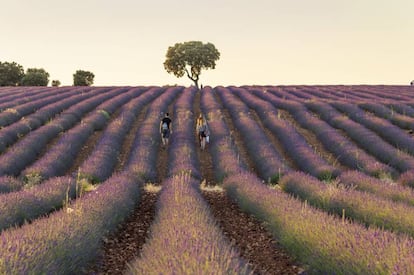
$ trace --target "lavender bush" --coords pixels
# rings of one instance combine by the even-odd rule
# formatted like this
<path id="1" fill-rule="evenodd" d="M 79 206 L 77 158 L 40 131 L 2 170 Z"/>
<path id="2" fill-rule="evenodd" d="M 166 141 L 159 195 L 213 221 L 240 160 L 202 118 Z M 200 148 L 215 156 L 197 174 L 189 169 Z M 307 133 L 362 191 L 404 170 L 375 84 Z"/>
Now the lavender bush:
<path id="1" fill-rule="evenodd" d="M 128 274 L 253 274 L 248 266 L 239 256 L 224 237 L 211 214 L 208 206 L 202 198 L 196 182 L 190 175 L 182 174 L 174 177 L 164 182 L 157 206 L 157 212 L 155 220 L 152 225 L 149 239 L 142 249 L 141 257 L 129 264 Z"/>
<path id="2" fill-rule="evenodd" d="M 268 138 L 264 132 L 251 115 L 248 106 L 242 101 L 235 96 L 227 89 L 221 87 L 217 87 L 217 93 L 223 102 L 223 104 L 228 110 L 237 129 L 240 133 L 244 143 L 252 159 L 256 164 L 256 170 L 263 179 L 275 182 L 290 168 L 286 166 L 282 157 Z"/>
<path id="3" fill-rule="evenodd" d="M 162 113 L 165 112 L 169 105 L 182 91 L 184 87 L 170 87 L 165 91 L 156 99 L 152 102 L 147 111 L 144 122 L 137 132 L 133 145 L 134 150 L 131 153 L 126 164 L 126 169 L 138 177 L 144 178 L 146 181 L 155 182 L 157 176 L 155 171 L 157 157 L 158 147 L 160 143 L 159 124 L 162 117 Z"/>
<path id="4" fill-rule="evenodd" d="M 0 231 L 1 231 L 12 226 L 22 225 L 25 221 L 30 221 L 42 215 L 45 215 L 54 210 L 62 207 L 65 202 L 76 197 L 76 192 L 77 184 L 75 180 L 70 177 L 56 177 L 58 178 L 53 178 L 39 185 L 26 189 L 17 192 L 13 192 L 5 194 L 0 194 Z"/>
<path id="5" fill-rule="evenodd" d="M 357 146 L 336 129 L 332 127 L 326 122 L 311 114 L 304 105 L 298 102 L 289 100 L 281 100 L 270 94 L 259 91 L 253 90 L 252 92 L 257 96 L 262 98 L 279 108 L 287 110 L 301 126 L 313 132 L 326 149 L 335 155 L 340 163 L 353 169 L 361 170 L 369 174 L 379 177 L 386 175 L 395 175 L 396 171 L 388 165 L 380 162 Z"/>
<path id="6" fill-rule="evenodd" d="M 243 209 L 255 215 L 267 223 L 273 234 L 284 247 L 302 263 L 308 265 L 309 274 L 410 274 L 414 272 L 414 253 L 411 248 L 414 244 L 412 239 L 375 228 L 367 228 L 361 225 L 337 218 L 317 210 L 278 190 L 272 189 L 264 185 L 252 174 L 243 173 L 227 178 L 224 182 L 224 186 Z"/>
<path id="7" fill-rule="evenodd" d="M 2 193 L 6 193 L 18 191 L 23 187 L 23 182 L 19 180 L 16 178 L 8 176 L 0 176 L 0 194 Z"/>
<path id="8" fill-rule="evenodd" d="M 414 188 L 414 170 L 409 170 L 403 173 L 402 173 L 398 179 L 398 181 L 401 185 L 411 187 L 409 188 Z"/>
<path id="9" fill-rule="evenodd" d="M 85 93 L 81 89 L 77 89 L 72 91 L 73 95 L 69 96 L 65 96 L 64 99 L 54 103 L 46 105 L 46 106 L 38 110 L 34 113 L 28 116 L 23 118 L 19 121 L 1 129 L 0 130 L 0 153 L 5 151 L 6 148 L 14 143 L 25 135 L 31 131 L 33 131 L 46 123 L 59 113 L 79 102 L 102 93 L 101 89 L 92 90 L 92 91 Z"/>
<path id="10" fill-rule="evenodd" d="M 404 131 L 396 126 L 392 124 L 387 120 L 367 114 L 357 106 L 348 103 L 340 102 L 333 102 L 330 104 L 342 112 L 343 112 L 353 120 L 373 131 L 389 143 L 393 145 L 397 148 L 404 151 L 414 155 L 414 142 L 413 138 Z"/>
<path id="11" fill-rule="evenodd" d="M 240 96 L 243 101 L 251 107 L 256 110 L 263 123 L 280 141 L 283 145 L 285 152 L 293 159 L 295 163 L 300 169 L 318 177 L 322 179 L 330 179 L 338 175 L 339 171 L 329 164 L 321 156 L 317 155 L 306 141 L 303 136 L 299 134 L 293 126 L 278 117 L 277 110 L 272 105 L 261 99 L 254 96 L 245 90 L 233 88 L 232 90 Z"/>
<path id="12" fill-rule="evenodd" d="M 0 114 L 0 127 L 3 127 L 13 123 L 25 116 L 35 112 L 38 109 L 62 99 L 72 94 L 72 90 L 63 90 L 59 91 L 55 89 L 52 91 L 47 92 L 49 93 L 41 94 L 44 96 L 37 97 L 32 100 L 29 98 L 25 98 L 26 102 L 16 105 L 12 108 L 7 108 L 2 112 Z M 5 103 L 0 104 L 0 108 L 4 108 Z"/>
<path id="13" fill-rule="evenodd" d="M 191 176 L 197 179 L 201 179 L 201 174 L 199 170 L 199 165 L 196 153 L 196 148 L 194 132 L 194 118 L 195 116 L 192 110 L 193 103 L 196 90 L 193 88 L 186 88 L 178 98 L 174 105 L 173 134 L 171 138 L 171 142 L 169 148 L 169 158 L 168 165 L 169 169 L 168 174 L 169 177 L 186 172 L 191 174 Z"/>
<path id="14" fill-rule="evenodd" d="M 352 189 L 348 189 L 324 183 L 310 176 L 299 172 L 295 172 L 287 175 L 281 179 L 279 185 L 283 190 L 308 202 L 314 206 L 339 216 L 345 216 L 365 224 L 367 226 L 374 226 L 385 229 L 408 234 L 414 238 L 414 208 L 411 207 L 404 203 L 394 202 L 366 192 L 362 192 Z"/>
<path id="15" fill-rule="evenodd" d="M 26 224 L 20 228 L 16 228 L 3 231 L 0 236 L 0 274 L 83 274 L 90 262 L 96 259 L 104 236 L 115 230 L 117 225 L 131 213 L 140 197 L 140 182 L 132 176 L 127 174 L 113 176 L 95 190 L 78 199 L 63 210 L 53 213 L 49 217 L 35 220 L 32 224 Z"/>
<path id="16" fill-rule="evenodd" d="M 342 115 L 332 107 L 326 103 L 313 101 L 305 103 L 306 107 L 320 115 L 322 119 L 326 121 L 334 127 L 344 130 L 349 137 L 362 148 L 383 162 L 395 168 L 400 172 L 403 172 L 414 168 L 414 158 L 411 156 L 397 149 L 384 141 L 375 133 L 357 123 Z"/>
<path id="17" fill-rule="evenodd" d="M 117 118 L 111 121 L 110 123 L 103 133 L 102 136 L 89 156 L 82 164 L 79 169 L 82 177 L 93 183 L 95 183 L 103 181 L 110 177 L 116 165 L 118 156 L 123 144 L 124 139 L 131 129 L 132 125 L 136 119 L 138 115 L 143 109 L 145 105 L 149 104 L 152 100 L 160 95 L 163 90 L 156 88 L 146 89 L 146 92 L 133 99 L 127 104 L 123 106 Z"/>
<path id="18" fill-rule="evenodd" d="M 222 182 L 224 178 L 234 173 L 237 173 L 248 168 L 239 157 L 236 146 L 230 135 L 230 131 L 223 119 L 223 115 L 219 105 L 214 96 L 214 91 L 209 87 L 205 87 L 201 95 L 201 108 L 203 112 L 207 117 L 209 122 L 209 129 L 213 138 L 211 140 L 208 148 L 212 156 L 215 174 L 217 182 Z"/>
<path id="19" fill-rule="evenodd" d="M 2 100 L 0 104 L 0 111 L 4 111 L 5 109 L 10 108 L 27 103 L 28 102 L 46 97 L 47 97 L 54 93 L 55 94 L 60 91 L 58 89 L 49 87 L 34 87 L 23 89 L 20 87 L 13 87 L 10 93 L 7 93 L 2 96 Z M 68 88 L 61 88 L 62 91 L 66 91 Z"/>
<path id="20" fill-rule="evenodd" d="M 23 104 L 31 100 L 38 98 L 38 96 L 47 96 L 47 93 L 51 90 L 55 90 L 54 88 L 46 87 L 0 87 L 0 99 L 1 97 L 0 112 L 6 109 L 20 104 Z"/>
<path id="21" fill-rule="evenodd" d="M 370 177 L 357 171 L 349 171 L 342 173 L 339 177 L 340 184 L 344 184 L 348 188 L 354 188 L 357 190 L 372 193 L 378 196 L 392 200 L 398 202 L 404 202 L 414 207 L 414 190 L 407 186 L 402 185 L 392 181 L 386 181 L 375 178 Z"/>
<path id="22" fill-rule="evenodd" d="M 29 182 L 31 177 L 36 177 L 40 176 L 43 180 L 51 177 L 64 175 L 71 165 L 87 140 L 95 131 L 103 129 L 114 112 L 133 98 L 139 95 L 134 88 L 120 95 L 113 98 L 107 102 L 102 104 L 92 113 L 83 120 L 83 124 L 82 122 L 62 135 L 58 141 L 41 158 L 22 172 L 23 175 Z"/>
<path id="23" fill-rule="evenodd" d="M 401 103 L 390 102 L 386 102 L 385 105 L 389 107 L 393 113 L 394 111 L 404 116 L 414 117 L 414 108 L 411 107 L 405 104 Z"/>
<path id="24" fill-rule="evenodd" d="M 62 132 L 69 129 L 75 124 L 80 121 L 85 114 L 93 110 L 98 106 L 107 100 L 125 91 L 124 87 L 111 90 L 110 92 L 83 101 L 64 112 L 57 118 L 47 124 L 28 134 L 23 138 L 8 149 L 7 151 L 0 155 L 0 175 L 19 175 L 22 169 L 34 161 L 38 155 L 42 152 L 48 143 Z"/>

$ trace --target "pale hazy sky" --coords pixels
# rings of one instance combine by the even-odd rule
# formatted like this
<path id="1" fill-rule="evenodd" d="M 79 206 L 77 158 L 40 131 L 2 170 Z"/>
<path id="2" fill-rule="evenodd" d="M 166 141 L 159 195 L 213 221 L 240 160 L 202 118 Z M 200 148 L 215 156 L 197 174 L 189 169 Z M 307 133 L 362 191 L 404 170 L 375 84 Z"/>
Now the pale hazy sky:
<path id="1" fill-rule="evenodd" d="M 205 85 L 238 85 L 339 84 L 407 84 L 414 79 L 414 0 L 206 0 L 112 0 L 0 0 L 0 61 L 14 61 L 26 68 L 43 68 L 50 73 L 50 80 L 57 79 L 64 85 L 72 85 L 74 72 L 79 69 L 92 71 L 95 75 L 94 86 L 113 85 L 157 85 L 176 84 L 188 86 L 193 83 L 186 77 L 178 78 L 166 72 L 163 65 L 167 48 L 175 43 L 194 40 L 213 43 L 221 54 L 215 70 L 202 71 L 199 82 Z"/>

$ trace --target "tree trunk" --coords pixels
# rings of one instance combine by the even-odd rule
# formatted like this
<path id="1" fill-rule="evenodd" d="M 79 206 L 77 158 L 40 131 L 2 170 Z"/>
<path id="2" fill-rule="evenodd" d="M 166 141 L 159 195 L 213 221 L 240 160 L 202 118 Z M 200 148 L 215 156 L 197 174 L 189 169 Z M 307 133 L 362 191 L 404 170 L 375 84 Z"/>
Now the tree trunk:
<path id="1" fill-rule="evenodd" d="M 198 81 L 199 79 L 198 75 L 193 76 L 192 74 L 191 76 L 189 72 L 186 68 L 185 71 L 187 75 L 188 78 L 192 80 L 195 84 L 195 85 L 199 91 Z"/>
<path id="2" fill-rule="evenodd" d="M 197 89 L 199 90 L 198 81 L 198 79 L 194 79 L 196 80 L 193 79 L 193 80 Z"/>

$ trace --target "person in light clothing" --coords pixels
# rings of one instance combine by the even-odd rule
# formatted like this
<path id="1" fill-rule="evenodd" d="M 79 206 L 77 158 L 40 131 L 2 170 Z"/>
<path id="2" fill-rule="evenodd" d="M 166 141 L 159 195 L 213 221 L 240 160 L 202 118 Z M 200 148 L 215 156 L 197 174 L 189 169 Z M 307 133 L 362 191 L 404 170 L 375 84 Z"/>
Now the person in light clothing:
<path id="1" fill-rule="evenodd" d="M 209 131 L 208 126 L 206 120 L 200 112 L 200 114 L 196 121 L 196 131 L 199 139 L 200 145 L 200 147 L 203 151 L 205 148 L 206 143 L 209 139 Z"/>

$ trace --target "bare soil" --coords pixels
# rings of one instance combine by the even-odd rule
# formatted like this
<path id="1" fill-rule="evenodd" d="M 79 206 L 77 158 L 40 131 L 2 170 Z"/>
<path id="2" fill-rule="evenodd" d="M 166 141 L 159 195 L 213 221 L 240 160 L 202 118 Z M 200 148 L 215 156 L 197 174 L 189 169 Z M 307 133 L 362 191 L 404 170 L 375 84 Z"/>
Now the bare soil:
<path id="1" fill-rule="evenodd" d="M 140 201 L 136 206 L 133 212 L 124 223 L 121 224 L 116 232 L 105 239 L 103 245 L 103 252 L 96 265 L 89 270 L 86 274 L 123 274 L 127 267 L 127 263 L 131 262 L 133 259 L 139 256 L 140 251 L 145 243 L 150 231 L 150 226 L 155 216 L 155 209 L 156 201 L 158 197 L 158 193 L 144 191 Z"/>

